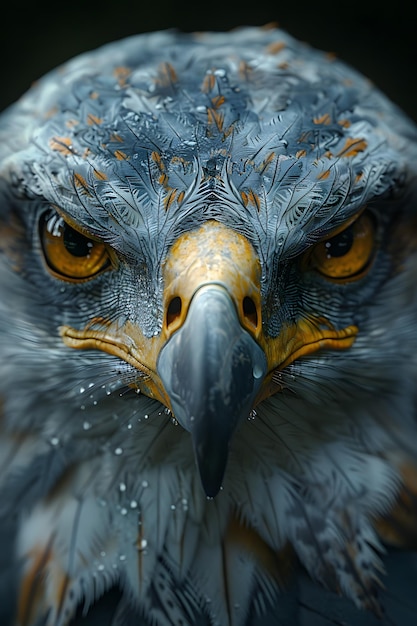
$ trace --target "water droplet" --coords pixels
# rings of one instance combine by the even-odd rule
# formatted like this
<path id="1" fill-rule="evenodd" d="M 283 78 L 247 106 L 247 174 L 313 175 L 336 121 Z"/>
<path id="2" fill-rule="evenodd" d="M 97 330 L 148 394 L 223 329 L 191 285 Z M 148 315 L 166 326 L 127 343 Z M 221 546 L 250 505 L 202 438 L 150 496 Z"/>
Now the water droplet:
<path id="1" fill-rule="evenodd" d="M 94 387 L 94 383 L 90 382 L 92 383 L 89 383 L 88 388 L 90 388 Z"/>
<path id="2" fill-rule="evenodd" d="M 122 455 L 123 451 L 124 450 L 120 447 L 118 447 L 114 450 L 114 454 L 117 455 Z"/>
<path id="3" fill-rule="evenodd" d="M 120 511 L 121 515 L 126 515 L 128 511 L 127 510 L 124 506 Z"/>
<path id="4" fill-rule="evenodd" d="M 171 414 L 171 410 L 167 407 L 164 408 L 164 412 L 166 415 L 170 415 Z"/>
<path id="5" fill-rule="evenodd" d="M 255 365 L 253 369 L 253 376 L 256 380 L 257 379 L 261 378 L 264 372 L 263 368 L 261 366 Z"/>
<path id="6" fill-rule="evenodd" d="M 122 482 L 119 484 L 119 488 L 121 492 L 125 492 L 126 490 L 126 484 Z"/>
<path id="7" fill-rule="evenodd" d="M 138 505 L 137 501 L 136 500 L 132 500 L 130 503 L 130 507 L 133 509 L 136 509 Z"/>
<path id="8" fill-rule="evenodd" d="M 91 428 L 91 423 L 87 422 L 89 421 L 84 421 L 83 424 L 83 429 L 87 431 L 88 430 Z"/>
<path id="9" fill-rule="evenodd" d="M 170 510 L 176 510 L 176 505 L 175 504 L 171 504 L 170 508 L 172 509 Z"/>
<path id="10" fill-rule="evenodd" d="M 100 556 L 105 557 L 106 556 L 106 552 L 105 551 L 101 551 L 100 554 Z"/>
<path id="11" fill-rule="evenodd" d="M 150 415 L 146 414 L 143 416 L 146 421 L 149 417 L 149 416 Z"/>
<path id="12" fill-rule="evenodd" d="M 85 392 L 85 388 L 84 387 L 80 387 L 79 391 L 80 393 L 84 393 Z"/>
<path id="13" fill-rule="evenodd" d="M 138 389 L 135 389 L 135 393 L 139 395 L 141 392 L 140 388 L 136 388 Z"/>
<path id="14" fill-rule="evenodd" d="M 97 570 L 100 571 L 104 571 L 105 567 L 103 564 L 99 564 L 97 567 Z"/>
<path id="15" fill-rule="evenodd" d="M 142 483 L 141 482 L 143 488 L 147 488 L 149 484 L 147 480 L 143 480 Z"/>
<path id="16" fill-rule="evenodd" d="M 56 446 L 59 444 L 59 438 L 55 436 L 50 439 L 50 441 L 51 445 Z"/>
<path id="17" fill-rule="evenodd" d="M 119 556 L 119 560 L 123 562 L 124 561 L 126 560 L 126 555 L 122 554 L 120 555 Z"/>
<path id="18" fill-rule="evenodd" d="M 146 539 L 142 539 L 139 544 L 139 548 L 140 550 L 144 550 L 147 546 L 147 541 Z"/>

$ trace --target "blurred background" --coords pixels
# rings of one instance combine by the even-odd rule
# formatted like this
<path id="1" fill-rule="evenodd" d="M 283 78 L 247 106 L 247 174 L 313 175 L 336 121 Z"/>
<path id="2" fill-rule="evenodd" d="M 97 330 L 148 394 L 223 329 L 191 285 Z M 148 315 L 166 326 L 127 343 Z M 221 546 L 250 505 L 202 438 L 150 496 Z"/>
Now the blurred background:
<path id="1" fill-rule="evenodd" d="M 227 30 L 240 25 L 262 25 L 274 21 L 295 37 L 308 42 L 315 47 L 334 53 L 362 72 L 417 121 L 417 44 L 416 19 L 412 15 L 412 3 L 400 0 L 387 3 L 375 0 L 255 0 L 246 4 L 243 0 L 174 1 L 160 0 L 103 0 L 99 2 L 75 0 L 36 2 L 28 3 L 16 0 L 2 11 L 1 45 L 2 79 L 0 91 L 0 111 L 14 101 L 40 76 L 75 55 L 114 40 L 137 33 L 169 28 L 177 28 L 185 31 L 200 30 Z"/>

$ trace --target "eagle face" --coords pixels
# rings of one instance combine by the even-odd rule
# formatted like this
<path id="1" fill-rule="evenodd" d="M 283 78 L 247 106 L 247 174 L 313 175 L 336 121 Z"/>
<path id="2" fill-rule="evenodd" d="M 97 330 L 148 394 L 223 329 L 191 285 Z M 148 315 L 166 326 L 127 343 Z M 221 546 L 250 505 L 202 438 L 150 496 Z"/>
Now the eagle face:
<path id="1" fill-rule="evenodd" d="M 87 608 L 114 585 L 122 593 L 113 624 L 127 624 L 133 615 L 158 626 L 198 623 L 247 626 L 270 604 L 277 615 L 286 598 L 283 591 L 299 563 L 317 583 L 351 599 L 359 607 L 382 613 L 378 590 L 384 545 L 415 546 L 416 442 L 416 216 L 417 133 L 414 124 L 365 79 L 339 61 L 296 41 L 279 29 L 242 28 L 228 33 L 182 34 L 168 31 L 131 37 L 79 57 L 46 76 L 2 116 L 0 157 L 1 195 L 0 276 L 1 520 L 15 519 L 13 573 L 17 585 L 16 624 L 62 626 L 71 622 L 80 604 Z"/>

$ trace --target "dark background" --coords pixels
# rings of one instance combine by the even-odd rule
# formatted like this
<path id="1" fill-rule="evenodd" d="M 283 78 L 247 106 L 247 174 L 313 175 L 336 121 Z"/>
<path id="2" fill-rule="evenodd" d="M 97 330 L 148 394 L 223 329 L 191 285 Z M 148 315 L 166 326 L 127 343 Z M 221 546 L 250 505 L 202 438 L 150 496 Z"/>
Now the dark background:
<path id="1" fill-rule="evenodd" d="M 261 25 L 271 22 L 276 22 L 294 36 L 324 50 L 332 52 L 364 73 L 417 122 L 417 21 L 413 14 L 413 3 L 394 0 L 276 0 L 252 0 L 248 7 L 245 1 L 207 0 L 179 0 L 168 2 L 164 0 L 102 0 L 98 3 L 94 0 L 58 0 L 47 2 L 32 0 L 30 4 L 24 0 L 3 0 L 0 14 L 0 111 L 24 93 L 37 78 L 75 55 L 105 43 L 137 33 L 175 27 L 185 31 L 229 29 L 241 25 Z M 309 625 L 350 623 L 358 625 L 378 623 L 367 614 L 358 612 L 352 617 L 353 606 L 342 600 L 332 605 L 330 600 L 323 604 L 323 596 L 316 596 L 315 587 L 306 600 L 313 608 L 309 615 Z M 401 560 L 399 565 L 388 563 L 392 581 L 386 581 L 391 595 L 388 600 L 392 602 L 402 595 L 403 608 L 410 610 L 398 623 L 403 625 L 415 623 L 415 594 L 417 575 L 417 561 L 411 566 L 403 566 Z M 10 556 L 3 546 L 0 550 L 0 572 L 5 582 L 9 583 L 7 563 Z M 5 624 L 4 607 L 0 605 L 0 623 Z M 319 615 L 327 610 L 330 618 L 323 621 Z M 395 614 L 398 609 L 395 605 L 391 612 Z M 401 571 L 407 571 L 407 577 L 401 575 Z"/>
<path id="2" fill-rule="evenodd" d="M 241 25 L 262 25 L 269 22 L 276 22 L 294 36 L 324 50 L 332 52 L 358 69 L 367 76 L 417 121 L 417 74 L 416 70 L 417 50 L 417 21 L 412 14 L 412 3 L 391 1 L 387 3 L 375 0 L 297 0 L 253 0 L 248 5 L 243 1 L 208 0 L 200 1 L 135 0 L 104 0 L 100 2 L 75 0 L 26 3 L 16 0 L 11 4 L 2 6 L 0 39 L 2 66 L 2 78 L 0 94 L 0 111 L 15 100 L 41 75 L 73 56 L 107 42 L 140 32 L 176 27 L 185 31 L 229 29 Z"/>

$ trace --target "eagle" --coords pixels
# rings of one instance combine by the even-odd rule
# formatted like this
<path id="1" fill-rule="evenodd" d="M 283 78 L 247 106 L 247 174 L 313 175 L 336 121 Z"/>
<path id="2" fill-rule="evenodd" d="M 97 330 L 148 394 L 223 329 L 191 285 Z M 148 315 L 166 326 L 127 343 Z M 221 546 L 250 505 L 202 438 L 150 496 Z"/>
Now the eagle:
<path id="1" fill-rule="evenodd" d="M 313 606 L 296 591 L 307 585 L 320 613 L 330 597 L 370 624 L 386 618 L 387 577 L 384 569 L 391 553 L 411 556 L 417 545 L 417 126 L 368 79 L 334 56 L 298 40 L 276 26 L 242 26 L 227 32 L 181 32 L 169 29 L 130 36 L 77 56 L 41 78 L 0 116 L 0 522 L 2 623 L 18 626 L 66 626 L 85 622 L 102 606 L 101 626 L 257 626 L 313 624 Z"/>

